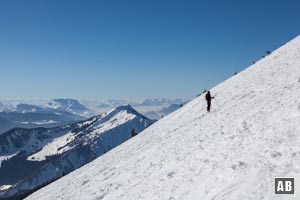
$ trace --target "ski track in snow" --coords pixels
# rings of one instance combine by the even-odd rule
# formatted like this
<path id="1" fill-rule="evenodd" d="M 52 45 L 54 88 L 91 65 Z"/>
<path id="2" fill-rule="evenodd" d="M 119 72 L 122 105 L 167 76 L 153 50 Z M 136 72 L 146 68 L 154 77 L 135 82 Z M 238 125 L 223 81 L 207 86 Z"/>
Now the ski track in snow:
<path id="1" fill-rule="evenodd" d="M 128 141 L 92 162 L 31 195 L 26 199 L 67 199 L 140 200 L 189 200 L 202 199 L 206 200 L 275 199 L 300 199 L 300 190 L 296 188 L 295 195 L 274 195 L 274 177 L 283 176 L 295 177 L 296 187 L 300 184 L 300 39 L 299 36 L 262 60 L 212 89 L 210 93 L 217 98 L 212 101 L 212 113 L 206 113 L 206 107 L 203 95 L 171 114 L 162 119 L 134 138 Z"/>

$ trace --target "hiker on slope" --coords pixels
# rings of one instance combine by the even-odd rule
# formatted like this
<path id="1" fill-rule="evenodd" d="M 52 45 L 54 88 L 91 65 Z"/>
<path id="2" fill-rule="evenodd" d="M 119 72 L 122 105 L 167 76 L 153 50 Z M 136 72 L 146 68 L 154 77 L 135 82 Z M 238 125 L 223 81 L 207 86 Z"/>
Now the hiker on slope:
<path id="1" fill-rule="evenodd" d="M 205 98 L 207 102 L 207 112 L 210 112 L 211 103 L 211 99 L 215 98 L 210 95 L 210 91 L 207 91 L 206 96 L 205 94 Z"/>
<path id="2" fill-rule="evenodd" d="M 137 133 L 134 128 L 133 128 L 131 132 L 131 136 L 133 137 L 137 135 Z"/>

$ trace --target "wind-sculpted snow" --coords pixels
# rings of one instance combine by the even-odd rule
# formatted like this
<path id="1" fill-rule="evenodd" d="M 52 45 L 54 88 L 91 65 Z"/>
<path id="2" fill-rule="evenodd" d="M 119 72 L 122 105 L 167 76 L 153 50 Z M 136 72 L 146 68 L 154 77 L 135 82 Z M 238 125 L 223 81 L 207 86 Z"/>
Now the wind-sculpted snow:
<path id="1" fill-rule="evenodd" d="M 162 119 L 144 131 L 136 137 L 119 146 L 108 153 L 31 195 L 27 199 L 33 200 L 46 199 L 91 199 L 114 200 L 193 200 L 197 199 L 206 200 L 217 200 L 300 199 L 300 191 L 298 187 L 300 180 L 300 38 L 298 37 L 265 58 L 212 89 L 211 94 L 216 97 L 212 102 L 212 113 L 206 113 L 206 103 L 203 95 Z M 274 177 L 295 177 L 296 195 L 274 195 Z"/>
<path id="2" fill-rule="evenodd" d="M 146 128 L 151 125 L 154 121 L 148 119 L 134 110 L 130 105 L 119 107 L 111 111 L 84 121 L 60 127 L 48 129 L 44 128 L 30 129 L 14 129 L 0 135 L 0 188 L 0 197 L 15 197 L 35 189 L 40 186 L 56 179 L 78 168 L 110 150 L 125 141 L 132 137 L 131 132 L 133 128 L 139 133 Z"/>

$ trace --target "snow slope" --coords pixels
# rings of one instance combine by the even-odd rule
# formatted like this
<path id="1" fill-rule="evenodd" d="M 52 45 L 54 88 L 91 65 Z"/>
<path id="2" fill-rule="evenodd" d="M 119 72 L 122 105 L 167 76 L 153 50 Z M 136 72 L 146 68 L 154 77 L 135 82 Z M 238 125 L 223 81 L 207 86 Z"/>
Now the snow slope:
<path id="1" fill-rule="evenodd" d="M 193 200 L 197 199 L 206 200 L 217 200 L 300 199 L 300 191 L 298 186 L 300 181 L 300 38 L 299 36 L 265 58 L 212 89 L 211 93 L 217 98 L 212 102 L 212 113 L 207 113 L 203 94 L 178 110 L 162 119 L 131 140 L 126 142 L 99 158 L 31 195 L 27 199 L 31 200 L 48 199 L 91 199 L 114 200 L 135 200 L 139 199 L 156 200 Z M 296 191 L 295 195 L 274 195 L 274 177 L 280 176 L 295 177 Z"/>
<path id="2" fill-rule="evenodd" d="M 64 175 L 78 168 L 110 150 L 125 141 L 131 138 L 131 132 L 133 128 L 139 133 L 153 123 L 155 123 L 137 112 L 129 105 L 124 105 L 103 114 L 78 123 L 48 129 L 44 128 L 28 129 L 13 129 L 0 135 L 0 188 L 0 198 L 18 196 L 27 193 Z M 11 187 L 1 187 L 8 184 Z"/>

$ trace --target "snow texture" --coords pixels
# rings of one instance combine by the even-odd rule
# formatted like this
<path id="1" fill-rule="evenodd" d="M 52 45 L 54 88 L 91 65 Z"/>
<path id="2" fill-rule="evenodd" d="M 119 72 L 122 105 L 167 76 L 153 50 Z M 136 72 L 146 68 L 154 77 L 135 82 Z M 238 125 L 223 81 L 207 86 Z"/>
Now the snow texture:
<path id="1" fill-rule="evenodd" d="M 126 142 L 99 158 L 31 195 L 27 200 L 80 199 L 127 200 L 145 199 L 150 200 L 193 200 L 197 199 L 206 200 L 221 200 L 300 199 L 300 126 L 300 37 L 297 37 L 265 58 L 212 89 L 211 94 L 216 97 L 212 102 L 212 113 L 206 113 L 206 103 L 203 95 L 197 98 L 178 110 L 162 119 L 131 140 Z M 296 195 L 274 195 L 274 177 L 295 177 Z"/>

